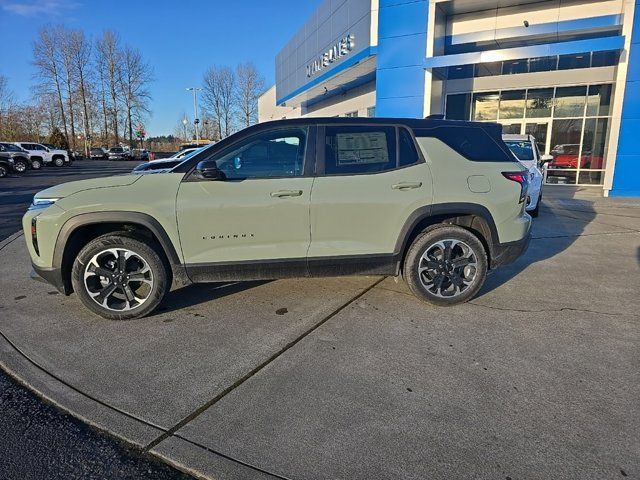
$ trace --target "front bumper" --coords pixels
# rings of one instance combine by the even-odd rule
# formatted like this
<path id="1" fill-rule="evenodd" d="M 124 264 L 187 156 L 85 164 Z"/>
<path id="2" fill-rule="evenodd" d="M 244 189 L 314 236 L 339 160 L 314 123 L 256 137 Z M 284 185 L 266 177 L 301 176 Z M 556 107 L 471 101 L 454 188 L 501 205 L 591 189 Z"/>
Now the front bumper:
<path id="1" fill-rule="evenodd" d="M 531 234 L 529 231 L 524 238 L 518 241 L 494 245 L 491 261 L 491 269 L 511 264 L 512 263 L 525 253 L 529 245 L 531 238 Z"/>
<path id="2" fill-rule="evenodd" d="M 35 280 L 49 284 L 55 287 L 58 292 L 66 295 L 70 294 L 65 285 L 62 278 L 61 271 L 59 268 L 48 268 L 40 267 L 32 263 L 33 270 L 31 272 L 30 277 Z"/>

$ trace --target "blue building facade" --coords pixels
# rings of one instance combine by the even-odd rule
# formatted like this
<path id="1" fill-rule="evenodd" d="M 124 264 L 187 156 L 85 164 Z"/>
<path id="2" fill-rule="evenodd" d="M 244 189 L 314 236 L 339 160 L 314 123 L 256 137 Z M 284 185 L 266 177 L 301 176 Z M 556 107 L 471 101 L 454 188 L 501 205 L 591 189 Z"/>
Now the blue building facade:
<path id="1" fill-rule="evenodd" d="M 325 0 L 276 57 L 276 85 L 259 101 L 260 120 L 302 116 L 363 116 L 420 118 L 432 114 L 444 114 L 447 118 L 499 122 L 505 133 L 533 134 L 542 153 L 554 156 L 547 170 L 546 183 L 600 187 L 607 196 L 640 196 L 640 177 L 634 168 L 640 164 L 640 81 L 640 13 L 635 14 L 640 0 L 561 1 L 495 0 Z"/>

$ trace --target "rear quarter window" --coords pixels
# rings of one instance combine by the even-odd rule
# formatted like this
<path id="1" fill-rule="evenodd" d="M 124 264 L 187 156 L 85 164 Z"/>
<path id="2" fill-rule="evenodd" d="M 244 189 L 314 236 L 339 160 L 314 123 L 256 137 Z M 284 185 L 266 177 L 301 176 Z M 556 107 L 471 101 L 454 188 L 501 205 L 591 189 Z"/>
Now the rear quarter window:
<path id="1" fill-rule="evenodd" d="M 458 153 L 470 161 L 483 162 L 513 162 L 514 158 L 501 138 L 494 138 L 485 128 L 478 126 L 462 125 L 458 126 L 448 125 L 430 128 L 416 129 L 414 131 L 416 137 L 426 137 L 437 138 Z M 496 132 L 500 133 L 497 128 Z"/>

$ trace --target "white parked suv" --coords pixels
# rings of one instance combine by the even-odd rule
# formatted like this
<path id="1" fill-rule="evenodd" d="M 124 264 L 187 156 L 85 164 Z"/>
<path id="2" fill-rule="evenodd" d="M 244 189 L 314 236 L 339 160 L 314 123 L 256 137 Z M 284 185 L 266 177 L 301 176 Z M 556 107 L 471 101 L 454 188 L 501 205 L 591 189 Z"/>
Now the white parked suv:
<path id="1" fill-rule="evenodd" d="M 535 137 L 531 135 L 503 134 L 503 140 L 515 156 L 529 171 L 529 185 L 528 194 L 526 202 L 526 211 L 533 217 L 537 217 L 539 213 L 539 209 L 542 196 L 543 174 L 542 169 L 544 164 L 553 160 L 552 155 L 541 155 L 538 148 Z"/>
<path id="2" fill-rule="evenodd" d="M 58 149 L 52 149 L 38 143 L 28 142 L 14 142 L 14 144 L 19 146 L 28 152 L 32 161 L 36 159 L 40 160 L 43 165 L 50 165 L 52 164 L 58 167 L 70 164 L 70 160 L 67 151 Z"/>

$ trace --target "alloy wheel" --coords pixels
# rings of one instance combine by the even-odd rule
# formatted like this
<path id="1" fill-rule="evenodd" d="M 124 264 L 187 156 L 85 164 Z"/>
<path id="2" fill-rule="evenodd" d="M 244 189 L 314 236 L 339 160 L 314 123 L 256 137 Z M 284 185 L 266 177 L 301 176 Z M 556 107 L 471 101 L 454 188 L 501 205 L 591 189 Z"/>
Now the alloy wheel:
<path id="1" fill-rule="evenodd" d="M 435 296 L 443 298 L 451 298 L 460 295 L 470 287 L 476 278 L 478 267 L 478 258 L 472 248 L 465 242 L 454 239 L 445 239 L 432 244 L 425 250 L 418 263 L 418 276 L 423 287 Z"/>
<path id="2" fill-rule="evenodd" d="M 109 310 L 119 312 L 128 311 L 141 306 L 149 299 L 153 290 L 154 278 L 150 267 L 147 261 L 137 253 L 125 248 L 111 248 L 102 251 L 93 256 L 84 269 L 84 285 L 88 294 L 98 305 Z"/>
<path id="3" fill-rule="evenodd" d="M 16 172 L 20 173 L 24 173 L 26 171 L 27 167 L 25 163 L 21 161 L 14 163 L 14 168 Z"/>

